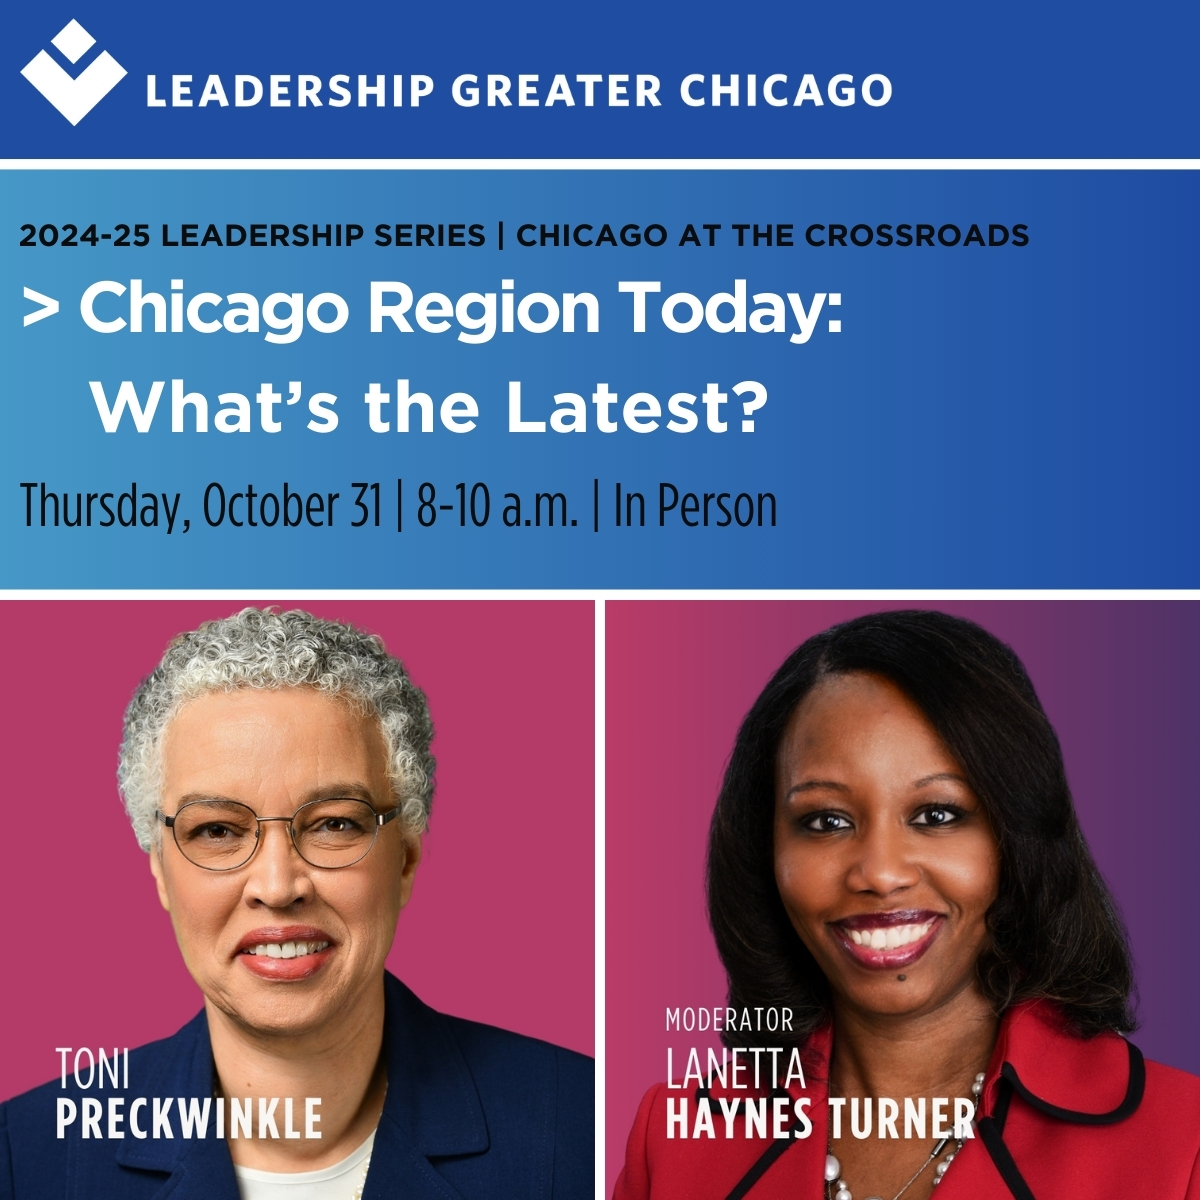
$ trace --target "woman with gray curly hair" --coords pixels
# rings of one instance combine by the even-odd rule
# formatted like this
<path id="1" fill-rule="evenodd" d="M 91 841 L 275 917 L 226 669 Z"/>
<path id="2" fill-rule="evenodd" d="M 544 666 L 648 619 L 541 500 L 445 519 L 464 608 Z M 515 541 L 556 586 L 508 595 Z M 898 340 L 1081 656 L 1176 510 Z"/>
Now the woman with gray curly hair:
<path id="1" fill-rule="evenodd" d="M 174 1200 L 348 1200 L 402 1192 L 407 1197 L 583 1197 L 593 1190 L 592 1060 L 546 1043 L 434 1012 L 384 969 L 400 912 L 411 896 L 433 793 L 432 725 L 424 695 L 376 636 L 302 612 L 249 609 L 177 636 L 127 707 L 117 773 L 121 794 L 189 971 L 205 997 L 204 1010 L 175 1036 L 130 1053 L 121 1095 L 112 1094 L 103 1127 L 96 1097 L 56 1082 L 0 1105 L 0 1195 L 70 1195 L 126 1199 L 170 1194 Z"/>

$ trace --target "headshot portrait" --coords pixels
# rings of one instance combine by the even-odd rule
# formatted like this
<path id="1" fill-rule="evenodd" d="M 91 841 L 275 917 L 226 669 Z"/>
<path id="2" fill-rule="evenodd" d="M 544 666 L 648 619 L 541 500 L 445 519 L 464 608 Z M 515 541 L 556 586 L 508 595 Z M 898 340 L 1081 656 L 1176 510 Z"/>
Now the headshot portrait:
<path id="1" fill-rule="evenodd" d="M 43 1082 L 0 1103 L 0 1196 L 21 1200 L 52 1196 L 334 1200 L 368 1197 L 586 1197 L 594 1190 L 592 1019 L 591 607 L 571 604 L 321 605 L 353 610 L 355 621 L 293 607 L 224 605 L 227 614 L 182 626 L 124 689 L 127 702 L 106 765 L 116 760 L 116 789 L 47 807 L 47 839 L 10 848 L 22 861 L 24 908 L 39 908 L 39 893 L 64 893 L 69 919 L 43 911 L 41 949 L 25 946 L 24 997 L 7 1002 L 6 1036 L 28 1042 L 21 1023 L 38 1026 L 21 1068 Z M 103 716 L 82 703 L 90 672 L 109 662 L 123 621 L 162 627 L 182 606 L 98 605 L 83 613 L 56 605 L 60 671 L 58 712 L 29 703 L 9 720 L 70 726 Z M 56 826 L 70 826 L 71 846 L 113 880 L 114 899 L 53 861 Z M 50 979 L 76 939 L 109 952 Z M 40 762 L 52 790 L 75 766 L 67 740 L 58 759 Z M 139 923 L 158 922 L 143 946 L 120 914 L 137 905 Z M 434 662 L 439 646 L 445 661 L 428 671 L 428 696 L 412 660 Z M 125 839 L 118 850 L 110 826 L 121 814 L 113 791 L 124 805 Z M 104 637 L 106 649 L 88 663 L 87 632 Z M 416 915 L 425 875 L 436 903 Z M 453 810 L 443 842 L 438 828 L 442 805 Z M 83 1015 L 91 1005 L 110 1014 L 107 1023 Z M 127 844 L 142 858 L 135 879 Z M 415 937 L 404 937 L 411 904 Z"/>
<path id="2" fill-rule="evenodd" d="M 672 1049 L 633 1115 L 614 1187 L 615 1199 L 789 1197 L 805 1200 L 1029 1200 L 1033 1197 L 1113 1198 L 1151 1194 L 1189 1200 L 1200 1195 L 1200 1077 L 1142 1054 L 1138 1044 L 1138 966 L 1121 904 L 1098 866 L 1073 799 L 1060 739 L 1017 652 L 979 622 L 950 612 L 898 608 L 852 616 L 805 639 L 766 680 L 738 725 L 708 816 L 702 899 L 724 984 L 714 996 L 684 980 L 656 1014 L 660 1043 Z M 1138 820 L 1156 821 L 1163 837 L 1187 802 L 1159 795 L 1163 765 L 1144 758 L 1138 730 L 1126 731 L 1143 790 L 1123 805 L 1121 836 Z M 1180 904 L 1192 906 L 1180 929 L 1195 921 L 1195 899 L 1177 883 Z M 1176 641 L 1176 654 L 1195 654 L 1195 633 Z M 1118 616 L 1109 653 L 1123 659 Z M 715 689 L 722 672 L 710 661 L 704 676 Z M 620 1043 L 610 1008 L 608 1046 Z M 1042 614 L 1052 627 L 1070 613 Z"/>

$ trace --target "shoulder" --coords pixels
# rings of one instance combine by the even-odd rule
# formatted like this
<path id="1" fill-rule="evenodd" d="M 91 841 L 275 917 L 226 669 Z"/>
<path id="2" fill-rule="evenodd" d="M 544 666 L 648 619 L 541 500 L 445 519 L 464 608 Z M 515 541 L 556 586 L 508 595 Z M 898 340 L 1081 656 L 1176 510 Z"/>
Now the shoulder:
<path id="1" fill-rule="evenodd" d="M 1005 1016 L 986 1087 L 985 1146 L 994 1161 L 997 1153 L 1011 1157 L 1035 1195 L 1052 1194 L 1062 1179 L 1062 1163 L 1070 1162 L 1075 1193 L 1094 1200 L 1143 1194 L 1147 1162 L 1153 1164 L 1155 1194 L 1167 1197 L 1193 1196 L 1200 1148 L 1200 1077 L 1143 1058 L 1136 1045 L 1113 1031 L 1082 1039 L 1067 1029 L 1052 1007 L 1039 1003 Z"/>
<path id="2" fill-rule="evenodd" d="M 594 1060 L 572 1050 L 491 1026 L 454 1017 L 444 1017 L 476 1083 L 489 1127 L 498 1139 L 505 1137 L 512 1143 L 545 1139 L 553 1148 L 554 1195 L 589 1195 L 593 1184 L 595 1145 Z"/>
<path id="3" fill-rule="evenodd" d="M 80 1064 L 79 1074 L 88 1080 L 88 1088 L 80 1088 L 69 1057 L 64 1075 L 0 1103 L 0 1114 L 10 1130 L 23 1127 L 31 1119 L 40 1121 L 45 1112 L 55 1112 L 58 1099 L 69 1099 L 76 1105 L 89 1095 L 102 1097 L 140 1089 L 139 1093 L 187 1068 L 200 1050 L 204 1056 L 209 1054 L 205 1018 L 203 1011 L 172 1035 L 129 1050 L 127 1061 L 123 1053 L 103 1063 Z"/>
<path id="4" fill-rule="evenodd" d="M 387 980 L 389 1035 L 406 1040 L 420 1039 L 428 1050 L 441 1043 L 444 1054 L 452 1044 L 479 1087 L 486 1089 L 498 1084 L 510 1096 L 532 1091 L 544 1093 L 549 1089 L 563 1101 L 575 1103 L 593 1100 L 594 1059 L 542 1040 L 483 1023 L 442 1013 L 424 1004 L 409 988 L 389 973 Z"/>
<path id="5" fill-rule="evenodd" d="M 555 1079 L 558 1090 L 573 1099 L 579 1099 L 582 1089 L 592 1096 L 594 1083 L 594 1060 L 582 1054 L 539 1039 L 470 1020 L 439 1014 L 462 1052 L 474 1074 L 488 1076 L 495 1074 L 505 1077 L 508 1087 L 512 1087 L 517 1077 L 524 1075 L 531 1080 Z"/>
<path id="6" fill-rule="evenodd" d="M 1174 1119 L 1182 1122 L 1185 1127 L 1200 1131 L 1200 1076 L 1150 1060 L 1145 1060 L 1147 1101 L 1174 1114 Z"/>
<path id="7" fill-rule="evenodd" d="M 127 1068 L 123 1052 L 102 1076 L 100 1063 L 89 1073 L 81 1063 L 80 1074 L 89 1087 L 79 1086 L 69 1059 L 66 1074 L 0 1103 L 0 1200 L 10 1197 L 58 1197 L 66 1193 L 68 1176 L 88 1178 L 89 1195 L 96 1197 L 138 1196 L 139 1185 L 157 1191 L 162 1178 L 149 1176 L 131 1183 L 116 1161 L 126 1134 L 111 1131 L 127 1122 L 129 1104 L 139 1096 L 169 1095 L 183 1090 L 170 1085 L 190 1076 L 193 1064 L 209 1057 L 207 1030 L 202 1013 L 173 1035 L 129 1051 Z M 91 1117 L 93 1136 L 82 1134 L 85 1119 Z"/>
<path id="8" fill-rule="evenodd" d="M 1144 1058 L 1134 1043 L 1112 1031 L 1085 1038 L 1070 1032 L 1052 1006 L 1041 1003 L 1019 1006 L 1004 1017 L 992 1068 L 1003 1062 L 1020 1096 L 1026 1093 L 1055 1108 L 1083 1114 L 1154 1111 L 1174 1107 L 1182 1113 L 1200 1116 L 1200 1077 Z"/>
<path id="9" fill-rule="evenodd" d="M 402 1129 L 463 1195 L 507 1195 L 518 1180 L 522 1199 L 542 1195 L 559 1198 L 591 1197 L 594 1177 L 594 1064 L 591 1058 L 547 1042 L 485 1024 L 439 1013 L 422 1002 L 390 974 L 387 980 L 387 1053 L 389 1088 L 384 1114 Z"/>

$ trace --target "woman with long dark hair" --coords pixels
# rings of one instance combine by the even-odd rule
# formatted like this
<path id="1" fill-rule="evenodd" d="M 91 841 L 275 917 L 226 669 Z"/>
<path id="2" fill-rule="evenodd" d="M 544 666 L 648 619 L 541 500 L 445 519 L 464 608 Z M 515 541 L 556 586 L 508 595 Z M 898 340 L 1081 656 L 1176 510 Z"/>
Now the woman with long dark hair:
<path id="1" fill-rule="evenodd" d="M 835 627 L 800 645 L 770 681 L 740 728 L 710 829 L 707 884 L 710 922 L 729 981 L 729 1012 L 746 1016 L 722 1034 L 732 1056 L 756 1068 L 738 1085 L 730 1071 L 651 1089 L 639 1110 L 616 1191 L 617 1200 L 787 1197 L 792 1200 L 976 1200 L 1200 1198 L 1200 1079 L 1144 1060 L 1131 1041 L 1133 974 L 1124 926 L 1083 838 L 1071 800 L 1058 740 L 1015 653 L 977 625 L 939 612 L 873 614 Z M 775 1033 L 763 1033 L 753 1014 L 782 1013 Z"/>

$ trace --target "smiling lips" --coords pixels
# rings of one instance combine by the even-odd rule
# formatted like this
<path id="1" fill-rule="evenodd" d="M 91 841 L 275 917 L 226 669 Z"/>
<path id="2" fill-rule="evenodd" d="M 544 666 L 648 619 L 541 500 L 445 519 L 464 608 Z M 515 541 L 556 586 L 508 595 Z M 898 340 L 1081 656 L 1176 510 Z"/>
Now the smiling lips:
<path id="1" fill-rule="evenodd" d="M 933 942 L 945 918 L 928 910 L 896 910 L 898 911 L 862 914 L 831 923 L 839 944 L 859 964 L 870 969 L 889 970 L 909 965 L 921 957 Z"/>
<path id="2" fill-rule="evenodd" d="M 235 957 L 252 973 L 263 979 L 288 981 L 306 979 L 316 974 L 330 958 L 334 943 L 328 934 L 314 927 L 289 926 L 256 929 L 246 934 L 239 942 Z"/>

